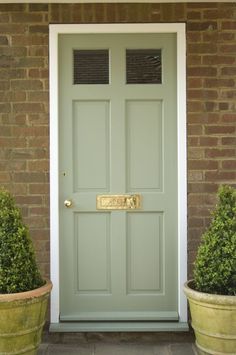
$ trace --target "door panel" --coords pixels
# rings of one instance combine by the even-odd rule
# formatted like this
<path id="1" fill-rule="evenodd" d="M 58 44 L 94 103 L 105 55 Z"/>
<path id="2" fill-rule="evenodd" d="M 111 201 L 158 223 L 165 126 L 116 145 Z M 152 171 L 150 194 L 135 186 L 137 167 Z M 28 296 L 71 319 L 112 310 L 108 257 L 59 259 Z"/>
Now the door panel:
<path id="1" fill-rule="evenodd" d="M 85 191 L 109 191 L 109 153 L 110 149 L 109 134 L 109 124 L 110 120 L 109 101 L 95 101 L 89 100 L 87 101 L 73 101 L 73 124 L 72 128 L 73 142 L 73 162 L 74 184 L 74 192 Z"/>
<path id="2" fill-rule="evenodd" d="M 126 121 L 127 143 L 126 141 L 127 157 L 126 159 L 127 163 L 127 191 L 160 191 L 162 183 L 162 170 L 163 172 L 162 162 L 162 105 L 161 101 L 155 100 L 140 100 L 138 101 L 130 100 L 126 102 Z"/>
<path id="3" fill-rule="evenodd" d="M 77 273 L 76 277 L 77 289 L 77 294 L 83 294 L 83 293 L 95 295 L 96 294 L 105 294 L 111 292 L 111 279 L 110 272 L 111 268 L 110 253 L 110 213 L 74 213 L 75 221 L 76 254 L 75 257 Z M 94 229 L 96 230 L 96 234 L 94 234 Z"/>
<path id="4" fill-rule="evenodd" d="M 176 37 L 172 34 L 66 35 L 59 35 L 59 94 L 60 180 L 60 318 L 65 321 L 98 320 L 149 320 L 178 319 L 177 307 L 178 303 L 177 292 L 177 165 L 176 78 Z M 141 208 L 136 210 L 96 210 L 96 196 L 104 194 L 141 194 Z M 126 52 L 135 50 L 134 61 L 139 51 L 143 56 L 143 49 L 147 49 L 151 53 L 158 53 L 158 56 L 146 55 L 144 59 L 147 63 L 144 75 L 140 70 L 140 65 L 136 65 L 137 78 L 144 83 L 135 83 L 135 76 L 132 72 L 131 84 L 127 84 Z M 91 63 L 91 73 L 87 62 L 81 62 L 82 71 L 78 71 L 81 55 L 83 60 L 88 56 Z M 156 66 L 157 61 L 159 79 L 149 79 Z M 72 200 L 72 206 L 68 209 L 64 205 L 64 199 Z M 109 60 L 100 59 L 104 53 L 109 53 Z M 129 61 L 129 69 L 132 64 L 133 56 Z M 95 69 L 103 71 L 98 76 Z M 74 56 L 78 60 L 73 67 Z M 147 66 L 150 60 L 151 71 Z"/>
<path id="5" fill-rule="evenodd" d="M 128 274 L 127 278 L 128 282 L 127 291 L 128 295 L 156 294 L 163 291 L 163 279 L 162 281 L 163 260 L 162 256 L 163 252 L 162 248 L 163 244 L 163 230 L 162 215 L 159 213 L 143 213 L 127 213 L 127 270 Z"/>

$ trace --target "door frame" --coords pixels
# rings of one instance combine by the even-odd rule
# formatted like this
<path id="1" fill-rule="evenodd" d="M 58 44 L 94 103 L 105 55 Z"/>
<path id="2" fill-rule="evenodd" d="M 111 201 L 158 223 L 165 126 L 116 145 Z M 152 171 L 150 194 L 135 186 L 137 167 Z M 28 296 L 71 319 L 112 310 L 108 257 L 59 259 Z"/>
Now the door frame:
<path id="1" fill-rule="evenodd" d="M 184 282 L 187 280 L 187 166 L 186 137 L 186 34 L 185 23 L 147 23 L 123 24 L 65 24 L 49 25 L 49 34 L 50 100 L 50 270 L 53 287 L 51 295 L 51 314 L 50 323 L 56 325 L 60 323 L 59 318 L 60 311 L 59 304 L 60 287 L 59 282 L 59 121 L 58 96 L 59 92 L 58 79 L 58 40 L 59 34 L 70 34 L 74 33 L 81 34 L 100 34 L 104 33 L 111 34 L 128 33 L 175 33 L 177 40 L 177 119 L 178 179 L 178 300 L 179 322 L 187 323 L 187 301 L 182 290 Z"/>

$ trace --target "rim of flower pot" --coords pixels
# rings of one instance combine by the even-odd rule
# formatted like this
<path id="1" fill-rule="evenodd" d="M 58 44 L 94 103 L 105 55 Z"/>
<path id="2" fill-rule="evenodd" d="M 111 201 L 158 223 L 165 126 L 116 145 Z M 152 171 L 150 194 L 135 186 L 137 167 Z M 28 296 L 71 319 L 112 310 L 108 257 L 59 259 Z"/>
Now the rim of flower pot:
<path id="1" fill-rule="evenodd" d="M 192 299 L 195 300 L 200 300 L 198 301 L 214 304 L 219 304 L 223 305 L 224 304 L 231 305 L 236 307 L 236 296 L 230 295 L 223 295 L 206 293 L 198 291 L 193 288 L 194 280 L 191 279 L 184 284 L 184 292 L 187 297 Z"/>
<path id="2" fill-rule="evenodd" d="M 4 294 L 0 294 L 0 302 L 12 301 L 24 299 L 30 299 L 39 297 L 44 295 L 50 293 L 50 292 L 52 288 L 52 283 L 49 279 L 45 278 L 45 284 L 40 287 L 33 290 L 23 292 L 15 293 Z"/>

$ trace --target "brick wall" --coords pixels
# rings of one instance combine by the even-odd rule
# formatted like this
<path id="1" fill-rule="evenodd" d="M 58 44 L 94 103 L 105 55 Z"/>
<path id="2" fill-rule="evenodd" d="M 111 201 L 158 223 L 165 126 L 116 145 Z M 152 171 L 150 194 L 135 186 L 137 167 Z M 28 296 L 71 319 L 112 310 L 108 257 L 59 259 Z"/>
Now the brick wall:
<path id="1" fill-rule="evenodd" d="M 209 210 L 215 202 L 215 193 L 219 184 L 224 183 L 236 184 L 236 162 L 235 158 L 236 148 L 236 88 L 236 3 L 196 3 L 186 4 L 76 4 L 72 5 L 42 4 L 0 4 L 0 168 L 0 184 L 12 191 L 23 210 L 25 220 L 29 225 L 35 244 L 39 262 L 44 274 L 49 275 L 49 152 L 48 51 L 48 23 L 140 22 L 187 22 L 187 110 L 188 132 L 188 243 L 189 271 L 191 275 L 191 265 L 194 258 L 200 235 L 209 223 Z"/>

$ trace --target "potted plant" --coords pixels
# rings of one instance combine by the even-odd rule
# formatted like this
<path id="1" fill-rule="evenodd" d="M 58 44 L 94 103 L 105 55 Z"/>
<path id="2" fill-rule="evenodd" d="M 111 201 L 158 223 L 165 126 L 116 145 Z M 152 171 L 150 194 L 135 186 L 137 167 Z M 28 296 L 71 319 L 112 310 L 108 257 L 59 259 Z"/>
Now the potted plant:
<path id="1" fill-rule="evenodd" d="M 232 187 L 226 185 L 219 187 L 218 196 L 219 201 L 213 213 L 213 217 L 209 227 L 202 237 L 202 241 L 199 247 L 194 266 L 194 279 L 186 283 L 184 287 L 184 291 L 189 301 L 192 323 L 196 338 L 196 344 L 200 354 L 236 354 L 236 190 Z"/>
<path id="2" fill-rule="evenodd" d="M 10 193 L 4 190 L 0 190 L 0 354 L 20 354 L 31 355 L 36 354 L 41 339 L 42 329 L 45 322 L 47 303 L 52 285 L 49 280 L 43 280 L 37 266 L 32 242 L 30 238 L 28 229 L 23 222 L 21 213 Z"/>

